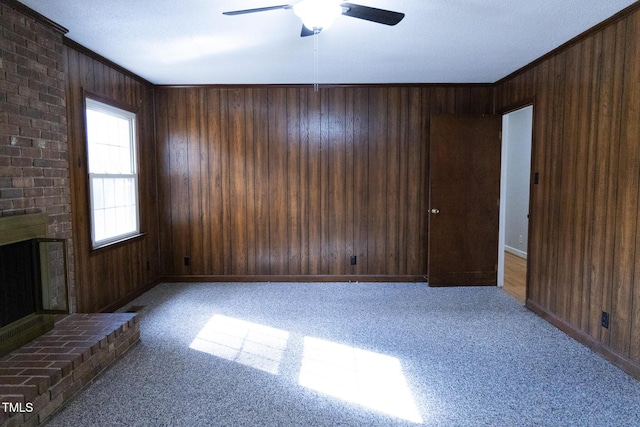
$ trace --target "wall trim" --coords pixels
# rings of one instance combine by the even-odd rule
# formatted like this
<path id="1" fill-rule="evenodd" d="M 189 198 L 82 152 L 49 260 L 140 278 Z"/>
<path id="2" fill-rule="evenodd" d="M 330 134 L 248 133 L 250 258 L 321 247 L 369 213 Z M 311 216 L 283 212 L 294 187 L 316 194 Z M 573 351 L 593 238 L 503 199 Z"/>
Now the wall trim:
<path id="1" fill-rule="evenodd" d="M 64 36 L 63 41 L 64 45 L 77 51 L 122 73 L 142 83 L 151 87 L 155 87 L 155 85 L 144 78 L 134 73 L 110 60 L 80 44 Z"/>
<path id="2" fill-rule="evenodd" d="M 531 300 L 528 297 L 524 306 L 572 338 L 590 349 L 625 372 L 632 377 L 640 381 L 640 365 L 626 357 L 616 352 L 602 342 L 595 339 L 559 317 Z"/>
<path id="3" fill-rule="evenodd" d="M 514 255 L 524 259 L 527 259 L 527 252 L 523 251 L 520 250 L 507 245 L 504 246 L 505 251 L 506 251 Z"/>
<path id="4" fill-rule="evenodd" d="M 343 84 L 320 84 L 319 89 L 346 88 L 391 88 L 404 87 L 408 88 L 453 87 L 470 87 L 495 89 L 495 83 L 373 83 L 369 84 L 365 83 L 354 83 L 352 84 L 347 83 Z M 240 89 L 244 88 L 249 89 L 254 88 L 258 89 L 279 88 L 306 88 L 313 89 L 313 84 L 291 84 L 283 83 L 281 84 L 196 84 L 192 85 L 170 84 L 164 84 L 154 85 L 155 88 L 162 89 L 177 89 L 200 88 L 227 89 Z"/>
<path id="5" fill-rule="evenodd" d="M 162 276 L 155 281 L 162 283 L 171 282 L 279 282 L 298 282 L 302 283 L 319 282 L 422 282 L 427 283 L 427 278 L 423 275 L 181 275 L 179 276 Z"/>
<path id="6" fill-rule="evenodd" d="M 534 103 L 535 105 L 535 96 L 531 97 L 528 97 L 509 105 L 503 107 L 499 109 L 497 109 L 496 114 L 502 115 L 506 115 L 515 111 L 531 106 L 535 108 Z M 497 83 L 496 88 L 497 90 Z M 494 100 L 495 102 L 495 95 Z"/>
<path id="7" fill-rule="evenodd" d="M 143 286 L 135 289 L 127 294 L 123 297 L 113 302 L 99 310 L 96 312 L 103 313 L 111 313 L 123 307 L 146 292 L 150 290 L 160 283 L 162 282 L 158 279 L 154 279 Z"/>

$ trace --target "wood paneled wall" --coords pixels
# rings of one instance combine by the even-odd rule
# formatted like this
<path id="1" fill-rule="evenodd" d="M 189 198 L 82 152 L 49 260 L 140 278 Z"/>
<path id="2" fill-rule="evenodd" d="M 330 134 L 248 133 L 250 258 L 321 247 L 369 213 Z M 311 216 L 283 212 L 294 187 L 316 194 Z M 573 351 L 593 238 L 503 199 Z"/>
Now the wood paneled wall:
<path id="1" fill-rule="evenodd" d="M 431 113 L 491 113 L 494 107 L 492 86 L 394 86 L 321 88 L 318 93 L 307 87 L 229 87 L 158 88 L 156 96 L 160 219 L 161 272 L 162 276 L 193 276 L 260 277 L 297 276 L 299 280 L 327 277 L 391 277 L 421 280 L 427 272 L 427 237 L 429 118 Z M 356 256 L 357 265 L 350 265 L 350 256 Z"/>
<path id="2" fill-rule="evenodd" d="M 640 36 L 640 9 L 636 6 L 597 31 L 497 85 L 496 98 L 499 110 L 530 99 L 534 99 L 534 131 L 532 171 L 539 173 L 539 184 L 532 186 L 529 262 L 528 305 L 583 341 L 600 350 L 636 376 L 640 376 Z M 609 329 L 601 327 L 602 311 L 610 313 Z"/>
<path id="3" fill-rule="evenodd" d="M 70 168 L 75 259 L 76 289 L 78 312 L 93 312 L 117 308 L 130 298 L 143 290 L 159 275 L 158 260 L 158 220 L 156 185 L 156 167 L 153 110 L 153 86 L 112 65 L 66 39 L 65 46 L 67 81 L 67 101 L 69 132 Z M 89 91 L 137 108 L 140 212 L 141 228 L 145 235 L 141 238 L 95 251 L 91 250 L 89 206 L 88 196 L 83 91 Z"/>

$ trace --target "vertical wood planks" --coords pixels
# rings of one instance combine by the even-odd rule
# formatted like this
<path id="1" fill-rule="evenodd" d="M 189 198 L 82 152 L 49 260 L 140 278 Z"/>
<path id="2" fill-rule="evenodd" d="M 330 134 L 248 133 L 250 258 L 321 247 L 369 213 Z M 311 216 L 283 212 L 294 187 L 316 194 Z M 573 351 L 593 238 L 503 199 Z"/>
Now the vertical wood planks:
<path id="1" fill-rule="evenodd" d="M 248 224 L 247 215 L 247 201 L 252 189 L 252 181 L 248 179 L 246 166 L 247 160 L 246 112 L 250 112 L 245 103 L 245 91 L 238 89 L 228 91 L 228 107 L 229 111 L 228 124 L 229 129 L 227 146 L 228 154 L 229 197 L 227 202 L 229 210 L 229 217 L 230 271 L 235 271 L 239 274 L 247 274 L 248 268 L 248 253 L 249 243 L 247 239 Z"/>
<path id="2" fill-rule="evenodd" d="M 300 95 L 298 90 L 289 87 L 286 91 L 286 114 L 287 134 L 286 138 L 287 180 L 288 195 L 287 200 L 287 234 L 288 238 L 287 245 L 287 274 L 299 274 L 302 269 L 302 255 L 303 251 L 299 250 L 302 246 L 301 231 L 302 216 L 300 207 L 302 198 L 304 194 L 300 187 L 301 175 L 301 159 L 300 154 L 301 150 L 300 131 Z"/>
<path id="3" fill-rule="evenodd" d="M 184 264 L 184 257 L 190 256 L 191 233 L 193 230 L 189 215 L 189 177 L 191 172 L 188 168 L 188 154 L 187 133 L 179 131 L 186 122 L 186 91 L 182 91 L 177 98 L 169 99 L 168 111 L 169 119 L 169 161 L 171 170 L 178 173 L 170 173 L 170 186 L 172 217 L 172 224 L 182 224 L 185 232 L 173 232 L 170 244 L 175 255 L 172 259 L 173 270 L 178 271 L 182 274 L 189 274 L 191 269 Z"/>
<path id="4" fill-rule="evenodd" d="M 269 126 L 267 102 L 268 93 L 267 89 L 254 90 L 253 104 L 254 156 L 255 154 L 254 167 L 255 207 L 253 218 L 256 229 L 256 239 L 255 243 L 256 249 L 256 274 L 265 275 L 270 274 L 270 237 L 269 216 L 270 208 L 269 185 L 269 140 L 268 136 Z M 210 274 L 221 274 L 221 272 L 213 270 Z M 225 253 L 221 251 L 220 256 L 224 257 Z M 219 233 L 219 229 L 212 231 Z M 210 145 L 215 142 L 209 141 Z"/>
<path id="5" fill-rule="evenodd" d="M 158 88 L 159 165 L 170 169 L 160 171 L 160 199 L 170 212 L 162 212 L 163 224 L 171 230 L 162 232 L 161 245 L 166 275 L 395 275 L 422 276 L 426 274 L 427 231 L 428 124 L 431 111 L 492 113 L 492 91 L 485 86 L 444 87 L 340 87 L 323 89 L 319 92 L 300 87 L 236 88 Z M 183 256 L 191 256 L 192 265 L 188 268 L 183 265 Z M 351 254 L 356 256 L 356 266 L 350 263 Z"/>
<path id="6" fill-rule="evenodd" d="M 633 38 L 627 41 L 627 51 L 630 55 L 628 62 L 628 70 L 625 75 L 630 86 L 627 96 L 626 128 L 625 133 L 631 147 L 635 147 L 636 153 L 640 146 L 640 99 L 637 95 L 640 91 L 640 83 L 638 75 L 640 74 L 640 36 L 640 14 L 635 14 L 630 20 L 628 30 L 633 30 Z M 629 338 L 629 356 L 635 363 L 640 365 L 640 262 L 638 258 L 640 254 L 640 238 L 636 238 L 634 275 L 631 279 L 633 286 L 630 290 L 629 301 L 630 305 Z M 636 194 L 637 206 L 635 214 L 630 216 L 632 221 L 634 216 L 636 221 L 640 221 L 640 186 L 636 186 L 638 193 Z M 632 167 L 632 173 L 636 174 L 636 180 L 640 169 L 637 162 L 634 171 Z M 640 231 L 640 224 L 636 224 L 636 236 Z"/>
<path id="7" fill-rule="evenodd" d="M 636 8 L 604 27 L 496 86 L 497 109 L 501 109 L 534 98 L 534 144 L 533 171 L 540 173 L 540 184 L 532 186 L 531 221 L 528 298 L 537 306 L 603 345 L 607 350 L 637 365 L 640 360 L 640 273 L 640 223 L 640 96 L 640 11 Z M 609 329 L 600 326 L 602 311 L 610 313 Z"/>
<path id="8" fill-rule="evenodd" d="M 368 252 L 366 256 L 369 262 L 369 274 L 383 274 L 386 269 L 386 263 L 388 212 L 387 198 L 388 192 L 386 171 L 387 149 L 387 122 L 388 116 L 386 107 L 388 102 L 388 89 L 370 90 L 369 121 L 369 168 L 367 182 L 369 193 Z"/>
<path id="9" fill-rule="evenodd" d="M 77 307 L 79 312 L 95 312 L 108 308 L 118 301 L 122 302 L 143 289 L 160 274 L 160 267 L 163 263 L 159 256 L 158 247 L 160 224 L 170 224 L 172 209 L 159 216 L 158 203 L 171 200 L 166 193 L 156 194 L 156 179 L 166 182 L 166 175 L 158 172 L 158 164 L 163 171 L 169 159 L 168 144 L 156 151 L 154 136 L 154 116 L 153 112 L 154 90 L 150 84 L 138 80 L 71 46 L 64 45 L 67 69 L 67 106 L 69 125 L 70 180 L 71 184 L 74 267 Z M 84 95 L 88 92 L 106 97 L 135 109 L 137 113 L 140 220 L 143 237 L 121 244 L 95 251 L 91 250 L 89 203 L 88 199 L 84 112 Z M 165 135 L 169 133 L 166 120 L 160 119 L 155 124 Z M 172 238 L 164 234 L 164 241 Z M 173 258 L 166 256 L 167 261 Z"/>
<path id="10" fill-rule="evenodd" d="M 347 210 L 347 188 L 353 184 L 346 181 L 346 91 L 343 87 L 330 91 L 326 91 L 329 100 L 327 144 L 328 158 L 327 168 L 328 176 L 328 243 L 329 251 L 327 272 L 334 275 L 345 274 L 349 265 L 347 257 L 347 224 L 346 220 Z"/>
<path id="11" fill-rule="evenodd" d="M 353 252 L 349 255 L 355 255 L 357 263 L 351 270 L 355 274 L 366 274 L 369 270 L 369 263 L 368 252 L 369 238 L 368 227 L 370 211 L 369 206 L 369 194 L 367 190 L 369 171 L 369 152 L 368 148 L 369 142 L 369 90 L 365 88 L 357 88 L 349 92 L 353 93 L 353 156 L 351 163 L 353 170 L 353 196 L 352 200 L 353 210 Z"/>
<path id="12" fill-rule="evenodd" d="M 406 156 L 406 204 L 399 207 L 400 211 L 415 212 L 424 212 L 428 207 L 426 181 L 426 173 L 428 169 L 421 165 L 428 165 L 428 161 L 424 157 L 425 147 L 423 129 L 423 124 L 429 118 L 428 103 L 423 103 L 423 90 L 419 88 L 409 88 L 407 96 L 407 103 Z M 422 244 L 423 227 L 426 218 L 416 215 L 406 216 L 405 228 L 406 232 L 405 243 L 407 250 L 404 255 L 406 265 L 400 265 L 400 270 L 406 269 L 409 274 L 420 274 L 426 272 L 427 262 L 426 245 Z M 412 180 L 417 180 L 418 185 L 413 185 Z"/>
<path id="13" fill-rule="evenodd" d="M 188 202 L 186 206 L 188 210 L 188 221 L 192 229 L 190 234 L 191 238 L 186 247 L 184 253 L 190 257 L 190 265 L 186 270 L 190 272 L 197 271 L 203 262 L 203 234 L 204 222 L 202 205 L 203 199 L 196 196 L 204 190 L 200 180 L 193 180 L 189 179 L 186 183 L 186 194 Z M 199 118 L 196 112 L 198 108 L 198 93 L 197 89 L 191 89 L 186 92 L 186 108 L 184 119 L 189 130 L 187 133 L 185 141 L 186 149 L 186 160 L 189 170 L 196 175 L 201 175 L 201 170 L 206 167 L 206 163 L 201 161 L 200 134 Z"/>
<path id="14" fill-rule="evenodd" d="M 640 92 L 640 68 L 639 64 L 640 28 L 637 24 L 637 19 L 628 18 L 624 25 L 625 37 L 623 83 L 620 132 L 620 154 L 618 160 L 617 171 L 619 175 L 616 219 L 614 269 L 613 281 L 610 338 L 610 346 L 620 354 L 629 357 L 631 342 L 632 308 L 634 285 L 633 277 L 636 258 L 636 243 L 638 231 L 638 195 L 640 164 L 640 100 L 638 96 Z M 636 330 L 636 342 L 640 335 L 640 331 Z"/>
<path id="15" fill-rule="evenodd" d="M 288 273 L 288 245 L 287 212 L 286 208 L 288 192 L 287 177 L 288 160 L 286 154 L 286 89 L 280 88 L 270 88 L 268 92 L 269 130 L 269 171 L 268 175 L 270 208 L 269 213 L 270 239 L 270 274 L 280 275 Z"/>

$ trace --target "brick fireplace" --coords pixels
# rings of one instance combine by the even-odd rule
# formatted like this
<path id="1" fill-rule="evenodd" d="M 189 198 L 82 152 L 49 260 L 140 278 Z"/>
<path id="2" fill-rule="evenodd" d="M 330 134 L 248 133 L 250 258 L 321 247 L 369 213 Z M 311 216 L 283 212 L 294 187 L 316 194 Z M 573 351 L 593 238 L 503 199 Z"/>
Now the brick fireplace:
<path id="1" fill-rule="evenodd" d="M 71 215 L 68 150 L 65 69 L 63 37 L 66 30 L 55 24 L 45 25 L 44 21 L 25 15 L 4 3 L 0 3 L 0 28 L 3 34 L 0 50 L 0 217 L 40 213 L 46 216 L 45 233 L 47 237 L 66 240 L 70 312 L 76 312 Z"/>

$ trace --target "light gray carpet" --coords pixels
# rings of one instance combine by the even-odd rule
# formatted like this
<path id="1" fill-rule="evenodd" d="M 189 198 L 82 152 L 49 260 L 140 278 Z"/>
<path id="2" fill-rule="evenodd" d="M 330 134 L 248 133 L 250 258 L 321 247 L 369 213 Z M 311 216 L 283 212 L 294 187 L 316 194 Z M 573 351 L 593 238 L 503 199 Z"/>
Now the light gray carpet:
<path id="1" fill-rule="evenodd" d="M 463 426 L 640 426 L 640 383 L 525 309 L 513 298 L 498 288 L 429 288 L 424 284 L 402 283 L 201 283 L 193 284 L 161 284 L 129 305 L 145 307 L 140 311 L 141 342 L 87 388 L 49 422 L 49 426 L 389 426 L 398 425 Z"/>

